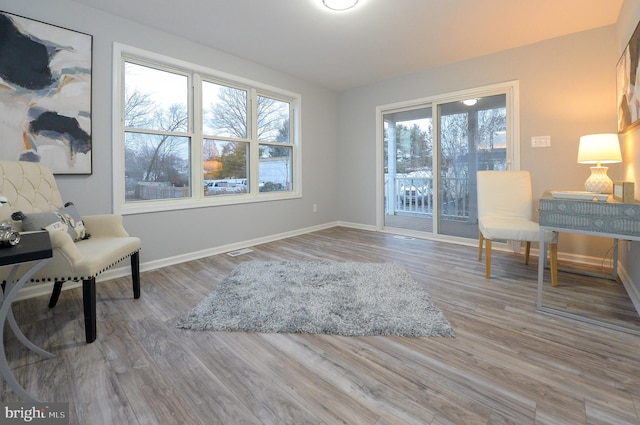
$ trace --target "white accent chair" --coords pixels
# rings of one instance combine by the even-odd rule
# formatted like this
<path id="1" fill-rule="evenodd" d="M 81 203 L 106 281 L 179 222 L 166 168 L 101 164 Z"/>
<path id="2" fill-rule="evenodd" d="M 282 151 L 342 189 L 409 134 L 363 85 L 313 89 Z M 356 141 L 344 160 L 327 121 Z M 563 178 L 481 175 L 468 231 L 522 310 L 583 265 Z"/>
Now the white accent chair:
<path id="1" fill-rule="evenodd" d="M 486 263 L 485 270 L 487 279 L 491 278 L 491 253 L 493 240 L 517 241 L 526 242 L 525 255 L 525 264 L 528 264 L 531 242 L 540 242 L 539 224 L 533 221 L 532 217 L 533 211 L 531 176 L 528 171 L 478 171 L 477 177 L 478 218 L 479 234 L 478 261 L 482 261 L 483 241 L 486 246 Z M 553 287 L 557 285 L 557 232 L 545 232 L 545 240 L 549 245 L 551 277 Z M 547 259 L 538 259 L 542 261 Z"/>
<path id="2" fill-rule="evenodd" d="M 130 257 L 134 299 L 140 298 L 139 252 L 142 243 L 139 238 L 129 236 L 122 224 L 122 216 L 114 214 L 82 216 L 86 230 L 91 234 L 90 238 L 76 241 L 65 231 L 50 232 L 53 256 L 49 263 L 31 278 L 31 282 L 54 282 L 49 307 L 55 307 L 64 281 L 82 281 L 86 343 L 90 343 L 96 340 L 96 276 L 123 260 Z M 63 202 L 53 175 L 47 167 L 38 163 L 17 161 L 0 161 L 0 194 L 8 199 L 9 209 L 5 206 L 1 208 L 0 221 L 10 221 L 11 212 L 20 211 L 27 215 L 37 213 L 54 212 L 63 207 Z M 0 268 L 0 282 L 6 283 L 9 273 L 8 267 Z M 14 230 L 22 231 L 20 221 L 13 221 Z"/>

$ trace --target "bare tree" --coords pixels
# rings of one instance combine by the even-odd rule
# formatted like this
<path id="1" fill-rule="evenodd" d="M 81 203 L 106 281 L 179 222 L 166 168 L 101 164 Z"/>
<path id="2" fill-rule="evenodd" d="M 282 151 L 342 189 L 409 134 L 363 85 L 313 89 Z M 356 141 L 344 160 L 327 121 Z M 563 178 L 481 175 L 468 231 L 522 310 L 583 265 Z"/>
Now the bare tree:
<path id="1" fill-rule="evenodd" d="M 219 102 L 208 106 L 205 111 L 209 125 L 219 133 L 214 135 L 229 135 L 229 137 L 243 138 L 247 138 L 247 95 L 246 91 L 228 87 L 221 87 L 218 93 Z"/>
<path id="2" fill-rule="evenodd" d="M 214 130 L 218 136 L 242 139 L 248 138 L 247 129 L 247 95 L 246 91 L 230 87 L 223 87 L 219 88 L 217 101 L 206 108 L 205 115 L 208 126 Z M 257 96 L 257 136 L 258 140 L 267 142 L 290 143 L 289 114 L 289 103 L 263 96 Z M 246 173 L 246 148 L 244 143 L 238 142 L 227 142 L 220 155 L 222 166 L 220 175 L 226 177 L 239 177 Z M 287 146 L 279 146 L 272 144 L 260 146 L 260 158 L 291 156 L 291 148 Z"/>
<path id="3" fill-rule="evenodd" d="M 166 134 L 161 134 L 156 145 L 152 144 L 147 146 L 150 155 L 147 156 L 149 163 L 144 177 L 144 181 L 162 181 L 161 177 L 169 176 L 169 171 L 174 169 L 173 164 L 179 148 L 182 138 Z M 169 133 L 187 130 L 188 120 L 188 115 L 184 105 L 177 104 L 173 104 L 166 110 L 160 109 L 155 112 L 154 117 L 154 121 L 161 130 Z"/>
<path id="4" fill-rule="evenodd" d="M 228 134 L 230 137 L 247 138 L 247 91 L 222 86 L 218 93 L 218 102 L 207 107 L 206 112 L 208 124 L 222 135 Z M 287 103 L 268 97 L 258 96 L 257 103 L 258 129 L 257 139 L 265 141 L 283 141 L 277 139 L 282 136 L 281 129 L 285 120 L 288 126 L 288 109 L 284 112 L 283 107 Z M 286 134 L 288 140 L 288 130 Z"/>
<path id="5" fill-rule="evenodd" d="M 213 160 L 217 159 L 220 155 L 218 147 L 216 145 L 215 141 L 211 140 L 204 140 L 203 147 L 203 158 L 206 160 Z"/>
<path id="6" fill-rule="evenodd" d="M 155 103 L 151 100 L 149 95 L 144 94 L 138 90 L 127 90 L 125 94 L 124 114 L 125 124 L 126 127 L 144 128 L 148 128 L 150 123 L 150 117 L 152 117 L 155 106 Z"/>
<path id="7" fill-rule="evenodd" d="M 462 159 L 468 155 L 469 149 L 468 136 L 469 138 L 469 122 L 467 113 L 459 113 L 457 114 L 443 115 L 440 122 L 441 128 L 441 139 L 440 172 L 443 201 L 443 209 L 453 212 L 458 211 L 458 205 L 464 196 L 466 192 L 465 186 L 468 175 L 468 163 Z"/>
<path id="8" fill-rule="evenodd" d="M 164 181 L 177 185 L 184 184 L 184 178 L 176 171 L 182 168 L 180 164 L 183 160 L 180 155 L 186 139 L 179 134 L 188 130 L 188 115 L 184 105 L 174 104 L 165 109 L 152 100 L 150 95 L 134 90 L 125 94 L 125 127 L 146 130 L 151 130 L 155 132 L 128 132 L 125 155 L 127 176 L 141 181 L 154 182 Z"/>
<path id="9" fill-rule="evenodd" d="M 257 108 L 258 122 L 258 140 L 267 141 L 274 141 L 289 142 L 289 132 L 288 127 L 289 123 L 288 108 L 288 104 L 275 99 L 262 96 L 258 96 Z M 283 123 L 286 119 L 286 128 L 283 132 Z M 286 113 L 282 108 L 287 105 Z"/>

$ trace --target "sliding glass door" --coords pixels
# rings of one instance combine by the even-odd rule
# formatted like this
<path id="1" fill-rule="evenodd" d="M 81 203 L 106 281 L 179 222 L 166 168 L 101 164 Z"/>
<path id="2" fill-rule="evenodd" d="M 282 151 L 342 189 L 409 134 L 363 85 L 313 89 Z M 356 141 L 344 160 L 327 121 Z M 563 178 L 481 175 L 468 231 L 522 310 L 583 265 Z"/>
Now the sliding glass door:
<path id="1" fill-rule="evenodd" d="M 438 105 L 439 127 L 439 154 L 437 158 L 439 173 L 438 191 L 440 198 L 438 213 L 438 234 L 468 238 L 478 237 L 476 197 L 476 174 L 478 170 L 505 170 L 507 164 L 506 147 L 506 96 L 502 94 L 446 103 Z"/>
<path id="2" fill-rule="evenodd" d="M 413 109 L 393 111 L 383 114 L 384 131 L 385 219 L 384 225 L 388 226 L 427 232 L 432 232 L 433 192 L 433 132 L 431 106 L 419 106 Z"/>
<path id="3" fill-rule="evenodd" d="M 400 229 L 404 233 L 421 232 L 451 238 L 477 238 L 476 174 L 477 170 L 506 170 L 512 163 L 513 153 L 514 128 L 511 95 L 510 90 L 502 90 L 497 93 L 470 97 L 449 98 L 382 110 L 383 192 L 384 211 L 383 228 Z"/>

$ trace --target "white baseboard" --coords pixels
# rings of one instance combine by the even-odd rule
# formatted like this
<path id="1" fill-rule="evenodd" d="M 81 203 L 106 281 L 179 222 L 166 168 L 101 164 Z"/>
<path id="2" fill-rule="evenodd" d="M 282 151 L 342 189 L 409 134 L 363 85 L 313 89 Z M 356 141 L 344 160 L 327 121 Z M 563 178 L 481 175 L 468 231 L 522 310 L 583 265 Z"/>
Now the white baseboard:
<path id="1" fill-rule="evenodd" d="M 371 225 L 366 225 L 358 223 L 340 221 L 336 221 L 331 227 L 345 227 L 362 230 L 371 231 L 376 231 L 378 227 Z"/>
<path id="2" fill-rule="evenodd" d="M 603 258 L 590 256 L 580 255 L 563 252 L 558 252 L 558 261 L 564 261 L 598 267 L 603 264 Z M 539 258 L 539 253 L 538 249 L 531 248 L 531 255 Z M 612 261 L 606 259 L 606 263 L 611 267 Z"/>
<path id="3" fill-rule="evenodd" d="M 333 222 L 325 224 L 304 228 L 231 244 L 219 246 L 204 250 L 192 252 L 140 264 L 140 272 L 149 271 L 185 262 L 199 259 L 257 245 L 263 244 L 287 238 L 343 225 L 338 222 Z M 15 299 L 17 301 L 51 294 L 53 282 L 46 283 L 30 284 L 21 289 Z M 117 278 L 125 277 L 130 275 L 130 269 L 128 261 L 123 261 L 121 266 L 112 268 L 96 277 L 96 283 L 98 283 Z M 64 291 L 82 286 L 82 282 L 78 282 L 68 281 L 63 286 Z"/>

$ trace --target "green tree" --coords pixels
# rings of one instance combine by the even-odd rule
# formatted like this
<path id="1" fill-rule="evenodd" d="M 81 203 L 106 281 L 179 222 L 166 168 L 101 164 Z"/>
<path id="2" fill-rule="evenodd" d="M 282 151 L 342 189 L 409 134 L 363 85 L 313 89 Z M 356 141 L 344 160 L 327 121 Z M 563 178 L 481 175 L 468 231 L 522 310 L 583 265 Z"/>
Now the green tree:
<path id="1" fill-rule="evenodd" d="M 221 154 L 222 168 L 221 175 L 225 178 L 243 178 L 247 176 L 246 168 L 247 164 L 247 160 L 246 143 L 236 142 L 226 143 Z"/>

